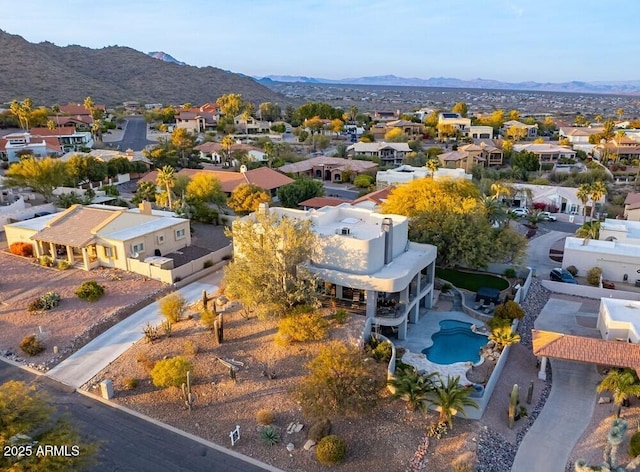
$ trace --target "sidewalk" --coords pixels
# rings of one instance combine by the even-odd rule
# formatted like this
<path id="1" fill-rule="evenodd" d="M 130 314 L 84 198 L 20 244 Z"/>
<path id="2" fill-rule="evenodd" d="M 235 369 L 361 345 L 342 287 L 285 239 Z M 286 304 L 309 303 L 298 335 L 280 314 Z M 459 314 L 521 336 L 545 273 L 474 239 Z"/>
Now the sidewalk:
<path id="1" fill-rule="evenodd" d="M 157 301 L 140 310 L 100 335 L 45 374 L 49 377 L 74 388 L 79 388 L 87 382 L 144 336 L 143 329 L 147 323 L 157 325 L 164 319 L 158 310 L 158 302 Z M 219 270 L 178 290 L 189 303 L 199 300 L 203 289 L 210 293 L 216 290 L 222 278 L 223 271 Z"/>

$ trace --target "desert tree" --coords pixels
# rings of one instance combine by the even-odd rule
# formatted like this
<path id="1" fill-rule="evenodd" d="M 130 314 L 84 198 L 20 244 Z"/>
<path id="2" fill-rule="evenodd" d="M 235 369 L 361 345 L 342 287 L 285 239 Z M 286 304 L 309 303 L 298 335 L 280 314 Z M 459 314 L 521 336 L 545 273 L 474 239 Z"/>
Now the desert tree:
<path id="1" fill-rule="evenodd" d="M 47 202 L 52 200 L 53 195 L 53 190 L 68 181 L 69 177 L 68 165 L 64 162 L 54 158 L 37 159 L 33 157 L 27 157 L 14 164 L 6 171 L 5 176 L 4 185 L 8 187 L 30 187 L 36 192 L 41 194 Z"/>
<path id="2" fill-rule="evenodd" d="M 271 203 L 271 197 L 267 191 L 253 184 L 240 184 L 231 194 L 231 196 L 227 203 L 228 205 L 236 214 L 241 216 L 246 215 L 255 211 L 259 208 L 260 203 Z"/>

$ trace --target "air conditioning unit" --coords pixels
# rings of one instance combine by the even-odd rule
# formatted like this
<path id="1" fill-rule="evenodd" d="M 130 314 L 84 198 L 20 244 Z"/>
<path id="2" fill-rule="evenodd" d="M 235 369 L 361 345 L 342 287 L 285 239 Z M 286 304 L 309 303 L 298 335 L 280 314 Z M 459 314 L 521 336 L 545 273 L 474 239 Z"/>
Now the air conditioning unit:
<path id="1" fill-rule="evenodd" d="M 130 258 L 137 259 L 139 258 L 139 253 L 137 252 L 133 252 L 131 253 L 130 254 Z"/>
<path id="2" fill-rule="evenodd" d="M 344 235 L 349 235 L 350 233 L 350 229 L 348 227 L 345 227 L 341 228 L 341 234 Z"/>

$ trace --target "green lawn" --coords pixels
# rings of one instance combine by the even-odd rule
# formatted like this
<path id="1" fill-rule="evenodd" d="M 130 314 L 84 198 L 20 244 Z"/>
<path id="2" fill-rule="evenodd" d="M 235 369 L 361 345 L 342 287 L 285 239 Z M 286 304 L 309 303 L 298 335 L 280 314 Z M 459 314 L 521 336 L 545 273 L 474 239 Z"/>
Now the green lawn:
<path id="1" fill-rule="evenodd" d="M 456 287 L 466 289 L 475 292 L 481 287 L 485 287 L 497 289 L 501 291 L 509 287 L 509 282 L 502 278 L 487 274 L 464 272 L 453 269 L 448 269 L 436 268 L 436 277 L 440 278 L 451 283 Z"/>

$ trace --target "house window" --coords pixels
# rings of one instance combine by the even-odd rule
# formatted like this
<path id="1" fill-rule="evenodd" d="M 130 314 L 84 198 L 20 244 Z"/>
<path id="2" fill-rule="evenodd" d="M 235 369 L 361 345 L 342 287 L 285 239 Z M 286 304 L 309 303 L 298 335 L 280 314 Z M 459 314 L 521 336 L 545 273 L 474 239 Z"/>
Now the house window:
<path id="1" fill-rule="evenodd" d="M 176 239 L 181 239 L 185 237 L 185 229 L 179 229 L 175 231 L 175 235 Z"/>
<path id="2" fill-rule="evenodd" d="M 163 244 L 165 240 L 164 235 L 157 235 L 157 243 L 159 244 Z"/>
<path id="3" fill-rule="evenodd" d="M 142 253 L 144 250 L 144 243 L 141 242 L 141 243 L 132 244 L 131 247 L 132 253 Z"/>
<path id="4" fill-rule="evenodd" d="M 105 257 L 110 258 L 114 258 L 115 256 L 115 249 L 111 247 L 104 247 L 104 253 Z"/>

